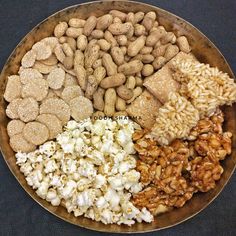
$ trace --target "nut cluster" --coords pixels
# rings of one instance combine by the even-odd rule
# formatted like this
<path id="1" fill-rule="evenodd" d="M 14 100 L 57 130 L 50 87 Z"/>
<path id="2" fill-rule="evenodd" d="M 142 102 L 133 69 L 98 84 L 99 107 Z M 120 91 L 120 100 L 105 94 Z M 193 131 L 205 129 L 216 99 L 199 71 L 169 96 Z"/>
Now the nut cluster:
<path id="1" fill-rule="evenodd" d="M 199 121 L 197 126 L 190 132 L 195 135 L 194 141 L 189 141 L 175 140 L 168 146 L 159 146 L 157 142 L 147 137 L 145 130 L 134 133 L 133 138 L 135 142 L 135 149 L 139 154 L 139 158 L 136 169 L 141 173 L 140 181 L 147 187 L 143 191 L 134 195 L 133 200 L 134 204 L 138 207 L 146 206 L 153 214 L 158 214 L 171 209 L 173 207 L 182 207 L 193 195 L 197 191 L 205 192 L 213 189 L 216 185 L 216 181 L 220 179 L 223 169 L 220 163 L 226 156 L 231 153 L 231 133 L 222 131 L 223 115 L 219 110 L 218 113 L 209 118 L 206 118 Z"/>

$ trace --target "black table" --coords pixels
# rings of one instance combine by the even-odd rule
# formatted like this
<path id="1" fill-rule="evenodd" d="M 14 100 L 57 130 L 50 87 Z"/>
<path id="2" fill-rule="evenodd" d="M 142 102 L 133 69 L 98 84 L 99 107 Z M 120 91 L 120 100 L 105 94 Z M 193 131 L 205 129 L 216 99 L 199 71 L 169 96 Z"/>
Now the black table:
<path id="1" fill-rule="evenodd" d="M 0 159 L 0 236 L 27 236 L 31 235 L 44 236 L 50 235 L 63 236 L 83 235 L 84 236 L 95 236 L 102 235 L 102 233 L 98 233 L 71 225 L 55 217 L 42 208 L 27 195 L 17 182 L 7 167 L 2 157 Z M 236 62 L 235 58 L 236 52 L 236 0 L 146 0 L 145 2 L 155 5 L 174 13 L 190 22 L 208 36 L 219 48 L 226 58 L 234 71 L 236 72 Z M 0 68 L 2 68 L 7 58 L 11 52 L 24 35 L 42 20 L 57 11 L 71 5 L 83 2 L 79 0 L 20 0 L 0 0 L 0 21 L 1 25 L 0 36 Z M 225 235 L 229 236 L 236 235 L 236 175 L 234 174 L 230 181 L 218 198 L 206 209 L 193 218 L 173 228 L 158 232 L 145 234 L 149 236 L 159 235 L 172 236 L 193 235 L 206 236 L 217 235 L 221 236 Z"/>

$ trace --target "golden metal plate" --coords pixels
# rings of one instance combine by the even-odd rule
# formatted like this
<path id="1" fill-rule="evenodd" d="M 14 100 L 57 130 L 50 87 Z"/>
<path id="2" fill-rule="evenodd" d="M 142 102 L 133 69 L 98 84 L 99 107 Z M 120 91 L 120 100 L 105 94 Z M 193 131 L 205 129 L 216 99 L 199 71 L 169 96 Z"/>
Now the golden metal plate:
<path id="1" fill-rule="evenodd" d="M 92 14 L 99 16 L 109 12 L 112 8 L 126 12 L 131 11 L 135 12 L 140 11 L 146 12 L 153 11 L 157 13 L 160 24 L 165 26 L 166 30 L 175 32 L 177 35 L 182 34 L 187 36 L 192 47 L 192 51 L 199 61 L 216 66 L 221 70 L 228 73 L 231 77 L 235 77 L 225 59 L 213 43 L 197 29 L 189 23 L 177 16 L 157 7 L 138 2 L 128 1 L 102 1 L 100 2 L 91 2 L 84 4 L 72 6 L 56 13 L 49 17 L 38 25 L 29 33 L 22 40 L 9 57 L 4 67 L 0 76 L 0 147 L 4 158 L 10 170 L 17 180 L 29 195 L 43 207 L 50 212 L 60 218 L 75 225 L 93 230 L 105 232 L 128 233 L 137 233 L 155 231 L 173 226 L 182 222 L 192 217 L 197 214 L 207 206 L 221 191 L 228 181 L 235 168 L 236 162 L 236 106 L 223 108 L 226 118 L 225 129 L 231 131 L 234 135 L 232 153 L 227 159 L 223 161 L 224 172 L 215 189 L 206 193 L 201 193 L 195 194 L 193 198 L 183 207 L 161 215 L 155 218 L 155 221 L 150 224 L 146 223 L 137 223 L 131 227 L 114 225 L 105 225 L 102 223 L 93 221 L 83 217 L 76 217 L 68 213 L 63 206 L 54 207 L 44 200 L 38 197 L 34 190 L 27 184 L 23 174 L 20 172 L 19 168 L 16 164 L 14 154 L 9 144 L 9 139 L 6 130 L 8 119 L 5 114 L 6 103 L 3 98 L 7 76 L 17 73 L 19 68 L 21 59 L 25 53 L 29 50 L 34 43 L 52 34 L 54 28 L 59 21 L 67 21 L 72 17 L 86 18 Z"/>

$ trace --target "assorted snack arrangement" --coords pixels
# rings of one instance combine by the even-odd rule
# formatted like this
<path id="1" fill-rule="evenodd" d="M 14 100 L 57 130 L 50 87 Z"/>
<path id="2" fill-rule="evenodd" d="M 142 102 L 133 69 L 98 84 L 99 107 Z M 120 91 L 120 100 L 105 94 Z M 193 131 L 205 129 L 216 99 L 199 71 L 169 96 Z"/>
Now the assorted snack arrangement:
<path id="1" fill-rule="evenodd" d="M 99 17 L 91 16 L 87 19 L 72 18 L 67 22 L 59 22 L 54 29 L 54 35 L 35 43 L 29 51 L 24 55 L 17 75 L 10 75 L 7 81 L 4 97 L 7 102 L 6 114 L 10 119 L 7 128 L 11 147 L 16 153 L 16 162 L 25 176 L 27 182 L 39 196 L 55 206 L 61 205 L 76 216 L 83 216 L 108 224 L 112 223 L 132 225 L 136 221 L 152 222 L 156 215 L 184 205 L 198 191 L 205 192 L 214 188 L 223 171 L 220 161 L 226 158 L 231 152 L 231 133 L 222 131 L 224 116 L 219 107 L 225 105 L 232 105 L 236 100 L 236 84 L 227 74 L 198 61 L 191 52 L 191 48 L 186 37 L 169 32 L 159 24 L 155 12 L 134 12 L 125 13 L 112 9 L 108 14 Z"/>

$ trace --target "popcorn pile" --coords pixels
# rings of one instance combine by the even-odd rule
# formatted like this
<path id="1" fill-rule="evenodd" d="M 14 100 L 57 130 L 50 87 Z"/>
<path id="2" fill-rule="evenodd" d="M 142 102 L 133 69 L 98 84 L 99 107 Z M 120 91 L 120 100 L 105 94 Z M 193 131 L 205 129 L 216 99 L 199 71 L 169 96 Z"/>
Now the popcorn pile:
<path id="1" fill-rule="evenodd" d="M 83 215 L 94 220 L 103 222 L 105 224 L 115 223 L 131 225 L 135 223 L 135 220 L 149 222 L 153 220 L 151 213 L 145 208 L 141 210 L 137 209 L 130 201 L 132 194 L 137 193 L 142 190 L 142 185 L 139 181 L 140 173 L 135 170 L 136 165 L 136 161 L 133 155 L 135 152 L 132 140 L 132 135 L 135 129 L 139 128 L 137 124 L 127 119 L 107 120 L 97 120 L 92 122 L 89 118 L 81 122 L 69 121 L 64 128 L 64 132 L 58 135 L 56 141 L 50 141 L 43 144 L 35 151 L 27 154 L 19 152 L 16 155 L 17 163 L 26 177 L 27 182 L 36 192 L 41 198 L 45 199 L 55 206 L 62 204 L 66 207 L 68 212 L 73 212 L 75 216 Z"/>

